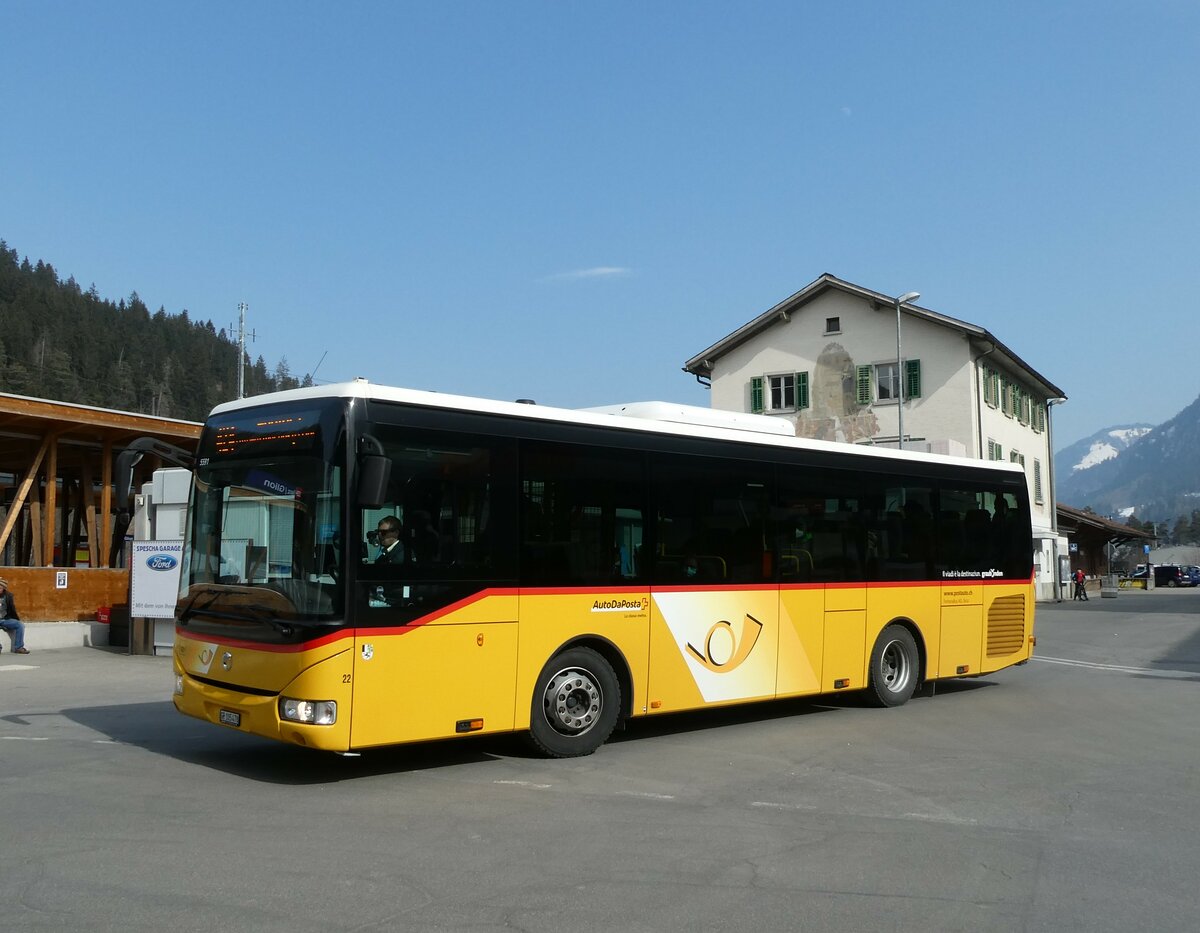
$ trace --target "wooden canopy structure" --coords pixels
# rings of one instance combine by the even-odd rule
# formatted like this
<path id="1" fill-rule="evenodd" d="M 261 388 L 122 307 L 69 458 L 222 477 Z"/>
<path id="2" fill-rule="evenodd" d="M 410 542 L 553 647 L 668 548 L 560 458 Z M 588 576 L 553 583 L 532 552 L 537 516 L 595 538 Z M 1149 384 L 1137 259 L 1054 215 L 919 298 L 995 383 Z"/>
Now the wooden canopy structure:
<path id="1" fill-rule="evenodd" d="M 202 426 L 198 423 L 0 393 L 0 567 L 109 567 L 114 513 L 130 503 L 114 503 L 114 459 L 131 441 L 148 436 L 194 452 Z M 147 477 L 159 464 L 149 455 L 138 465 L 138 477 Z"/>
<path id="2" fill-rule="evenodd" d="M 1095 514 L 1057 503 L 1056 508 L 1059 532 L 1077 546 L 1071 555 L 1072 570 L 1082 568 L 1088 575 L 1097 575 L 1112 572 L 1108 565 L 1107 545 L 1111 544 L 1115 546 L 1134 541 L 1152 542 L 1155 538 L 1152 534 L 1135 529 Z"/>

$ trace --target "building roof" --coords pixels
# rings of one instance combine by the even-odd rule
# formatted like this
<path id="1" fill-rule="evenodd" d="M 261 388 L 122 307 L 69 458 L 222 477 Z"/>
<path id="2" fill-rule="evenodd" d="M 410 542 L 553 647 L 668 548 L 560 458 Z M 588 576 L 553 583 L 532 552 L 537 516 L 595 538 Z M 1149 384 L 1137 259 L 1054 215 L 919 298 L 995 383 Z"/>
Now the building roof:
<path id="1" fill-rule="evenodd" d="M 826 273 L 806 286 L 687 361 L 682 368 L 700 378 L 710 378 L 717 359 L 775 325 L 789 320 L 790 315 L 829 290 L 836 289 L 863 299 L 881 308 L 895 308 L 895 298 L 838 278 Z M 958 331 L 1016 371 L 1021 371 L 1046 398 L 1066 398 L 1063 391 L 1033 369 L 997 338 L 984 328 L 907 302 L 902 309 L 907 315 Z"/>
<path id="2" fill-rule="evenodd" d="M 1098 532 L 1108 541 L 1117 544 L 1132 540 L 1154 540 L 1155 536 L 1148 532 L 1141 531 L 1092 513 L 1076 509 L 1058 502 L 1056 506 L 1059 531 L 1066 536 L 1075 535 L 1084 530 L 1093 534 Z"/>
<path id="3" fill-rule="evenodd" d="M 0 472 L 24 474 L 40 444 L 48 437 L 54 437 L 62 447 L 101 450 L 106 441 L 118 450 L 137 437 L 149 436 L 191 448 L 199 436 L 201 427 L 199 423 L 9 394 L 0 394 Z"/>

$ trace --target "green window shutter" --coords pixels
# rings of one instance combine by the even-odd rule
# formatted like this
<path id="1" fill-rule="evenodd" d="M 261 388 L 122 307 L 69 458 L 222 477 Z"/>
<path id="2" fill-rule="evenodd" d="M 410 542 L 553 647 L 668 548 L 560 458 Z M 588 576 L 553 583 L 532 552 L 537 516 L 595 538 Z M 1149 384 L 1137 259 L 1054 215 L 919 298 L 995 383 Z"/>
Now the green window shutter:
<path id="1" fill-rule="evenodd" d="M 750 381 L 750 400 L 752 413 L 760 414 L 764 412 L 764 381 L 762 377 L 752 377 Z"/>
<path id="2" fill-rule="evenodd" d="M 795 373 L 795 403 L 797 409 L 804 409 L 809 407 L 809 372 Z"/>
<path id="3" fill-rule="evenodd" d="M 858 405 L 869 405 L 872 401 L 872 396 L 871 365 L 856 366 L 856 400 Z"/>
<path id="4" fill-rule="evenodd" d="M 905 397 L 910 399 L 921 397 L 921 367 L 920 360 L 905 360 Z"/>

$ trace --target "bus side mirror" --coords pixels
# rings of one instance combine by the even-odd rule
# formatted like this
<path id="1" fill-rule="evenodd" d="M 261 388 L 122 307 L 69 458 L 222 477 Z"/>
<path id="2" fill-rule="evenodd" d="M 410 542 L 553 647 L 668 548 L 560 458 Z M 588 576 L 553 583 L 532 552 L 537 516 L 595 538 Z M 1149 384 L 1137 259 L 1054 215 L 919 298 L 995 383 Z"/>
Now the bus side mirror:
<path id="1" fill-rule="evenodd" d="M 359 470 L 357 498 L 357 505 L 361 508 L 379 508 L 386 503 L 391 469 L 391 459 L 384 455 L 383 445 L 374 437 L 368 434 L 359 438 L 358 449 Z"/>
<path id="2" fill-rule="evenodd" d="M 360 508 L 381 508 L 387 500 L 387 491 L 390 479 L 391 460 L 385 456 L 369 455 L 360 458 L 360 464 L 357 503 Z"/>

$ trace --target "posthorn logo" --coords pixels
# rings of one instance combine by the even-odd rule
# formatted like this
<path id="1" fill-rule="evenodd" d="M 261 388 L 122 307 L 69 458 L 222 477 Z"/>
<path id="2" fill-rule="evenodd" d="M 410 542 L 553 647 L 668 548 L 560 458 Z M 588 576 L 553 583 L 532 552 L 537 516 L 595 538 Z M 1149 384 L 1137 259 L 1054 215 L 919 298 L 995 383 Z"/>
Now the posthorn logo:
<path id="1" fill-rule="evenodd" d="M 149 569 L 157 571 L 169 571 L 174 569 L 178 564 L 178 560 L 172 555 L 159 553 L 151 555 L 146 559 L 146 565 Z"/>

